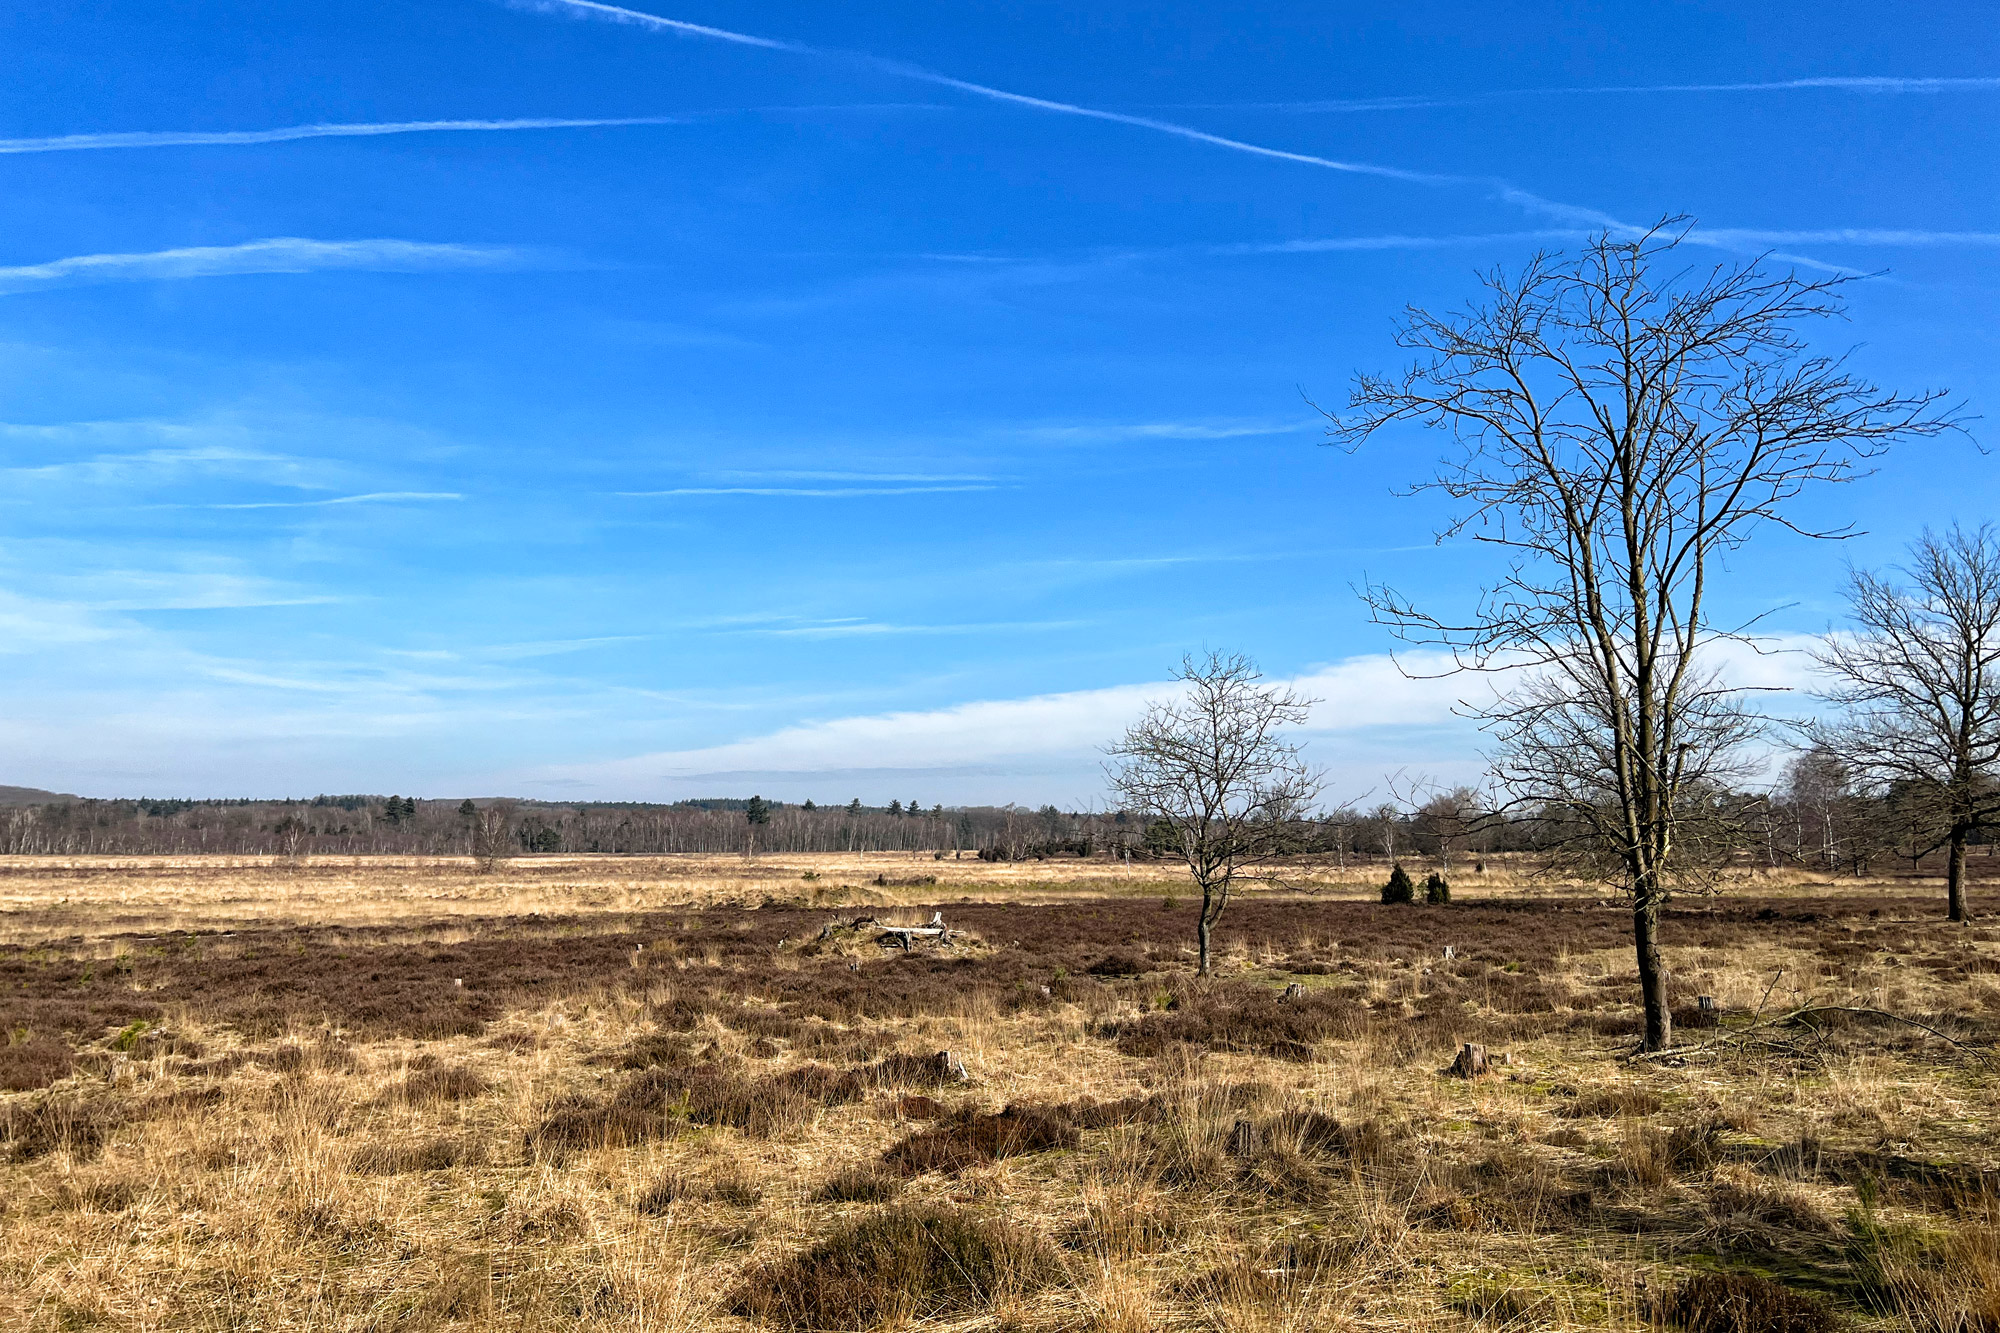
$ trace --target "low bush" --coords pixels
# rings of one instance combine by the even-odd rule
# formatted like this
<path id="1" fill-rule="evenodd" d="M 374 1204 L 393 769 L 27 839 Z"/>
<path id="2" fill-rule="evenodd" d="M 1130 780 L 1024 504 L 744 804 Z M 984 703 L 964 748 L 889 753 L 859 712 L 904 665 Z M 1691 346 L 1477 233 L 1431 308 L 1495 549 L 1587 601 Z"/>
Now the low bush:
<path id="1" fill-rule="evenodd" d="M 844 1169 L 826 1181 L 812 1193 L 812 1201 L 823 1203 L 882 1203 L 891 1199 L 903 1189 L 903 1179 L 874 1165 L 860 1165 Z"/>
<path id="2" fill-rule="evenodd" d="M 485 1160 L 484 1149 L 476 1142 L 447 1137 L 438 1137 L 405 1144 L 371 1144 L 358 1149 L 350 1160 L 350 1167 L 355 1173 L 373 1175 L 393 1175 L 449 1169 L 456 1166 L 482 1164 Z"/>
<path id="3" fill-rule="evenodd" d="M 400 1099 L 412 1105 L 473 1099 L 488 1092 L 492 1085 L 484 1076 L 469 1068 L 438 1062 L 414 1067 L 398 1089 Z"/>
<path id="4" fill-rule="evenodd" d="M 1620 1085 L 1611 1087 L 1588 1089 L 1555 1108 L 1555 1115 L 1567 1118 L 1586 1118 L 1647 1117 L 1660 1112 L 1663 1104 L 1659 1096 L 1648 1089 L 1631 1085 Z"/>
<path id="5" fill-rule="evenodd" d="M 1746 1273 L 1704 1272 L 1689 1276 L 1651 1306 L 1654 1323 L 1695 1333 L 1832 1333 L 1840 1324 L 1831 1309 L 1821 1300 L 1764 1277 Z"/>
<path id="6" fill-rule="evenodd" d="M 845 1330 L 885 1323 L 967 1315 L 989 1307 L 1004 1293 L 1028 1293 L 1048 1287 L 1062 1276 L 1061 1260 L 1051 1245 L 1033 1233 L 956 1208 L 927 1206 L 880 1210 L 847 1225 L 800 1254 L 751 1273 L 729 1298 L 731 1312 L 784 1328 L 799 1330 Z"/>
<path id="7" fill-rule="evenodd" d="M 0 1091 L 9 1092 L 31 1091 L 46 1087 L 70 1074 L 75 1066 L 74 1052 L 67 1042 L 55 1038 L 31 1037 L 18 1041 L 0 1041 Z"/>
<path id="8" fill-rule="evenodd" d="M 933 1171 L 952 1173 L 1003 1158 L 1040 1151 L 1076 1148 L 1080 1143 L 1079 1131 L 1058 1113 L 1032 1106 L 1009 1107 L 997 1114 L 963 1113 L 931 1128 L 908 1136 L 884 1153 L 883 1163 L 906 1176 Z"/>
<path id="9" fill-rule="evenodd" d="M 1394 864 L 1391 874 L 1381 891 L 1381 903 L 1386 904 L 1409 904 L 1415 901 L 1416 888 L 1414 882 L 1399 862 Z"/>
<path id="10" fill-rule="evenodd" d="M 1175 1008 L 1106 1026 L 1102 1034 L 1113 1036 L 1123 1054 L 1145 1057 L 1159 1056 L 1184 1045 L 1236 1053 L 1259 1053 L 1296 1061 L 1310 1061 L 1317 1041 L 1358 1037 L 1367 1027 L 1367 1012 L 1350 996 L 1330 991 L 1309 992 L 1304 998 L 1278 1004 L 1270 992 L 1255 986 L 1223 987 L 1180 1001 Z"/>
<path id="11" fill-rule="evenodd" d="M 1114 951 L 1090 963 L 1084 970 L 1087 975 L 1116 978 L 1140 976 L 1151 969 L 1144 959 L 1128 951 Z"/>
<path id="12" fill-rule="evenodd" d="M 1425 882 L 1425 902 L 1431 905 L 1444 905 L 1450 903 L 1450 887 L 1448 881 L 1439 873 L 1434 871 L 1430 873 Z"/>
<path id="13" fill-rule="evenodd" d="M 13 1162 L 31 1161 L 66 1149 L 78 1161 L 92 1161 L 101 1153 L 106 1139 L 121 1121 L 116 1110 L 99 1104 L 70 1098 L 50 1097 L 31 1104 L 11 1103 L 0 1105 L 0 1147 Z"/>

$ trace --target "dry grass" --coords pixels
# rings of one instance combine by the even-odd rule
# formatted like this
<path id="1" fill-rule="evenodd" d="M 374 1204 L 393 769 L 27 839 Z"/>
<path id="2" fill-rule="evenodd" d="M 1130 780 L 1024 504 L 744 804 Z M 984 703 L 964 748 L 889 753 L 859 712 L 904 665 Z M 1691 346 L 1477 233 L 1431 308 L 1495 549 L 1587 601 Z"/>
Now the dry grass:
<path id="1" fill-rule="evenodd" d="M 2000 1182 L 1991 1069 L 1916 1030 L 1857 1020 L 1787 1032 L 1785 1046 L 1664 1064 L 1623 1064 L 1637 1020 L 1622 916 L 1591 893 L 1456 874 L 1451 907 L 1380 906 L 1371 877 L 1318 870 L 1318 892 L 1237 903 L 1221 929 L 1222 976 L 1203 984 L 1188 975 L 1192 909 L 1152 867 L 870 859 L 838 868 L 726 859 L 506 865 L 487 878 L 441 862 L 305 866 L 142 861 L 0 865 L 0 894 L 19 909 L 0 966 L 0 1328 L 285 1330 L 859 1328 L 910 1323 L 968 1330 L 1691 1329 L 1699 1333 L 1857 1327 L 1961 1333 L 2000 1327 Z M 1806 1001 L 1894 1008 L 1977 1044 L 2000 1031 L 2000 933 L 1937 922 L 1928 886 L 1763 880 L 1675 913 L 1665 930 L 1678 1005 L 1719 996 L 1725 1032 Z M 978 943 L 905 955 L 860 939 L 815 954 L 797 946 L 850 907 L 944 913 Z M 1468 1083 L 1438 1072 L 1468 1039 L 1512 1057 L 1495 1075 Z"/>

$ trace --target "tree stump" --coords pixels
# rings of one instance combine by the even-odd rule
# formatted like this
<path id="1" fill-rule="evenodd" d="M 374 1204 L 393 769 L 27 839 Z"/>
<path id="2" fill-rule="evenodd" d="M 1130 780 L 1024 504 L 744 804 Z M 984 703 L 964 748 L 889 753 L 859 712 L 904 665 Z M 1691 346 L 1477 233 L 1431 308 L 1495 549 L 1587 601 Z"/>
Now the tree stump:
<path id="1" fill-rule="evenodd" d="M 1456 959 L 1455 946 L 1451 945 L 1444 945 L 1442 957 L 1447 961 Z"/>
<path id="2" fill-rule="evenodd" d="M 1259 1136 L 1254 1122 L 1246 1118 L 1240 1118 L 1235 1121 L 1229 1138 L 1228 1151 L 1233 1157 L 1248 1157 L 1254 1155 L 1258 1149 Z"/>
<path id="3" fill-rule="evenodd" d="M 970 1076 L 962 1062 L 951 1051 L 945 1050 L 937 1053 L 932 1060 L 942 1081 L 959 1083 L 970 1082 Z"/>
<path id="4" fill-rule="evenodd" d="M 1697 996 L 1698 1011 L 1705 1015 L 1711 1015 L 1715 1013 L 1718 1007 L 1715 997 L 1707 995 Z"/>
<path id="5" fill-rule="evenodd" d="M 1303 1000 L 1306 995 L 1306 989 L 1302 983 L 1293 982 L 1287 985 L 1284 990 L 1281 997 L 1284 1002 Z"/>
<path id="6" fill-rule="evenodd" d="M 1447 1072 L 1451 1076 L 1468 1079 L 1486 1075 L 1489 1071 L 1489 1062 L 1486 1048 L 1481 1044 L 1468 1043 L 1463 1046 Z"/>

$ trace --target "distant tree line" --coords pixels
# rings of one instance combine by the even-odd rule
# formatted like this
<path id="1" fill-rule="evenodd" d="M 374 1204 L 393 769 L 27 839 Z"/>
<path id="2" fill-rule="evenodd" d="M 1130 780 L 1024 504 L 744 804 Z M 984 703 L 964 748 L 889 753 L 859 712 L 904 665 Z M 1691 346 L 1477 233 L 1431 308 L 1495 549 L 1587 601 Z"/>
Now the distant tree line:
<path id="1" fill-rule="evenodd" d="M 0 809 L 0 853 L 17 854 L 457 855 L 496 858 L 559 854 L 794 853 L 821 852 L 898 853 L 1008 861 L 1069 857 L 1148 860 L 1179 857 L 1180 831 L 1129 811 L 1065 811 L 1055 807 L 832 804 L 720 798 L 672 803 L 550 803 L 521 800 L 423 800 L 402 796 L 340 795 L 291 800 L 71 799 Z M 1815 749 L 1791 759 L 1771 792 L 1723 794 L 1737 832 L 1733 858 L 1743 864 L 1855 875 L 1915 870 L 1947 849 L 1950 822 L 1939 792 L 1915 782 L 1873 787 L 1829 750 Z M 1460 786 L 1409 802 L 1324 810 L 1296 818 L 1281 844 L 1290 851 L 1341 866 L 1386 865 L 1406 860 L 1455 872 L 1496 854 L 1547 851 L 1567 835 L 1561 817 L 1496 812 L 1478 791 Z M 1987 847 L 1990 831 L 1983 825 L 1966 835 L 1970 846 Z"/>

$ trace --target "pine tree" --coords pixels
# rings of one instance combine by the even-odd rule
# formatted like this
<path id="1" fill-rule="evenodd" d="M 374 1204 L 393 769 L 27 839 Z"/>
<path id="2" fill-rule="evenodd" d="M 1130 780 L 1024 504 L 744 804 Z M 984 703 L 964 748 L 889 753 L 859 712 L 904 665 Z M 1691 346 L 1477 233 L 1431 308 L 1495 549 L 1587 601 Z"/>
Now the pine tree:
<path id="1" fill-rule="evenodd" d="M 900 816 L 902 812 L 901 804 L 899 800 L 892 799 L 888 808 L 888 813 L 893 816 Z"/>
<path id="2" fill-rule="evenodd" d="M 1441 905 L 1450 903 L 1450 890 L 1448 882 L 1439 872 L 1432 871 L 1425 882 L 1425 902 L 1432 905 Z"/>
<path id="3" fill-rule="evenodd" d="M 1415 902 L 1415 883 L 1398 861 L 1393 866 L 1391 876 L 1382 889 L 1381 900 L 1383 904 L 1409 904 Z"/>

